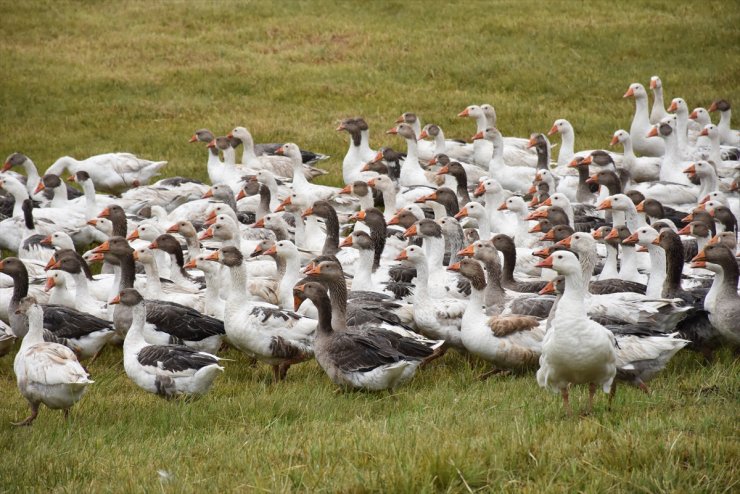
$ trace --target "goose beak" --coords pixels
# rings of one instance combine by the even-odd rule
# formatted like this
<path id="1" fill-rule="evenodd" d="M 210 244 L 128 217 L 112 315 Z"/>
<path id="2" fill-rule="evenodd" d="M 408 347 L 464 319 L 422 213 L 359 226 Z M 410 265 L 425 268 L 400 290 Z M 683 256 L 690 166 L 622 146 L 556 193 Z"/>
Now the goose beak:
<path id="1" fill-rule="evenodd" d="M 208 218 L 204 223 L 205 226 L 210 226 L 216 223 L 217 219 L 217 218 L 214 214 L 214 216 Z"/>
<path id="2" fill-rule="evenodd" d="M 120 295 L 121 294 L 117 295 L 109 302 L 109 304 L 114 305 L 120 304 Z"/>
<path id="3" fill-rule="evenodd" d="M 592 155 L 588 155 L 582 160 L 582 164 L 591 165 L 593 161 L 593 157 Z"/>
<path id="4" fill-rule="evenodd" d="M 88 263 L 100 261 L 104 261 L 104 255 L 100 253 L 90 253 L 84 258 L 86 259 Z"/>
<path id="5" fill-rule="evenodd" d="M 554 241 L 555 239 L 554 235 L 554 231 L 555 230 L 551 229 L 542 237 L 542 240 L 550 241 Z M 538 225 L 539 227 L 539 222 Z"/>
<path id="6" fill-rule="evenodd" d="M 366 217 L 366 213 L 364 210 L 358 212 L 354 214 L 350 217 L 350 220 L 363 221 L 364 221 Z"/>
<path id="7" fill-rule="evenodd" d="M 670 112 L 675 112 L 677 109 L 678 108 L 676 102 L 674 101 L 672 101 L 670 106 L 669 107 L 667 111 Z"/>
<path id="8" fill-rule="evenodd" d="M 205 199 L 213 197 L 213 193 L 212 188 L 208 188 L 210 189 L 202 196 L 202 199 Z"/>
<path id="9" fill-rule="evenodd" d="M 107 207 L 106 207 L 99 213 L 98 218 L 105 218 L 110 216 L 110 209 Z"/>
<path id="10" fill-rule="evenodd" d="M 212 227 L 209 227 L 209 228 L 200 234 L 198 238 L 200 240 L 204 240 L 208 239 L 213 238 L 213 231 Z"/>
<path id="11" fill-rule="evenodd" d="M 247 197 L 246 193 L 244 189 L 240 189 L 239 192 L 236 197 L 236 201 L 239 201 Z"/>
<path id="12" fill-rule="evenodd" d="M 690 235 L 691 233 L 691 224 L 689 223 L 679 230 L 678 229 L 677 234 L 682 235 Z"/>
<path id="13" fill-rule="evenodd" d="M 135 229 L 133 232 L 126 237 L 126 240 L 131 241 L 140 238 L 138 229 Z"/>
<path id="14" fill-rule="evenodd" d="M 552 268 L 553 266 L 553 260 L 552 256 L 548 256 L 547 258 L 540 262 L 536 264 L 536 267 Z"/>
<path id="15" fill-rule="evenodd" d="M 313 207 L 309 207 L 309 208 L 305 210 L 302 214 L 302 217 L 305 218 L 309 216 L 314 214 Z"/>
<path id="16" fill-rule="evenodd" d="M 396 124 L 404 123 L 405 120 L 403 115 L 400 115 L 395 121 Z"/>
<path id="17" fill-rule="evenodd" d="M 184 268 L 187 269 L 197 268 L 196 267 L 196 259 L 194 258 L 192 259 L 191 259 L 186 263 L 184 264 Z"/>
<path id="18" fill-rule="evenodd" d="M 712 102 L 708 110 L 709 112 L 713 112 L 718 110 L 716 102 Z"/>
<path id="19" fill-rule="evenodd" d="M 6 161 L 3 165 L 2 169 L 0 169 L 0 172 L 5 172 L 11 169 L 12 168 L 12 164 L 10 162 Z"/>
<path id="20" fill-rule="evenodd" d="M 375 187 L 376 185 L 376 180 L 374 177 L 367 182 L 369 187 Z"/>
<path id="21" fill-rule="evenodd" d="M 405 238 L 409 238 L 417 235 L 417 229 L 416 225 L 413 225 L 410 227 L 404 232 L 403 237 Z"/>
<path id="22" fill-rule="evenodd" d="M 263 255 L 271 256 L 272 255 L 277 255 L 276 245 L 273 245 L 265 251 Z"/>
<path id="23" fill-rule="evenodd" d="M 69 175 L 66 180 L 71 183 L 75 183 L 76 182 L 76 178 L 75 175 Z"/>
<path id="24" fill-rule="evenodd" d="M 638 241 L 638 236 L 636 232 L 630 235 L 625 239 L 621 242 L 624 244 L 629 245 L 635 245 Z"/>
<path id="25" fill-rule="evenodd" d="M 693 213 L 691 213 L 680 220 L 684 223 L 690 223 L 692 220 L 693 222 Z"/>
<path id="26" fill-rule="evenodd" d="M 43 181 L 40 181 L 35 189 L 33 195 L 37 194 L 43 190 L 45 189 L 45 184 L 44 186 Z"/>
<path id="27" fill-rule="evenodd" d="M 39 242 L 43 245 L 52 245 L 52 237 L 50 234 L 43 239 Z"/>
<path id="28" fill-rule="evenodd" d="M 214 139 L 207 144 L 208 149 L 209 148 L 215 148 L 216 146 L 216 140 Z"/>
<path id="29" fill-rule="evenodd" d="M 180 227 L 179 223 L 175 223 L 167 229 L 166 233 L 179 233 L 180 229 Z"/>
<path id="30" fill-rule="evenodd" d="M 450 271 L 454 271 L 459 272 L 461 268 L 461 264 L 460 262 L 456 262 L 448 267 L 447 270 Z"/>
<path id="31" fill-rule="evenodd" d="M 531 185 L 529 189 L 528 190 L 528 194 L 534 194 L 536 193 L 536 189 L 535 185 Z M 534 198 L 533 199 L 534 201 Z"/>
<path id="32" fill-rule="evenodd" d="M 44 268 L 44 271 L 48 271 L 48 270 L 52 269 L 52 265 L 53 267 L 56 262 L 56 260 L 55 256 L 52 256 L 47 263 Z"/>
<path id="33" fill-rule="evenodd" d="M 140 256 L 138 251 L 134 251 L 132 255 L 134 260 L 137 261 L 138 261 Z"/>
<path id="34" fill-rule="evenodd" d="M 50 269 L 56 270 L 57 269 L 61 269 L 61 260 L 62 259 L 58 260 L 52 265 Z"/>
<path id="35" fill-rule="evenodd" d="M 463 257 L 471 257 L 474 255 L 475 251 L 474 244 L 470 244 L 470 245 L 461 250 L 457 252 L 457 255 Z"/>
<path id="36" fill-rule="evenodd" d="M 284 155 L 285 153 L 284 146 L 280 146 L 275 152 L 276 155 Z"/>
<path id="37" fill-rule="evenodd" d="M 645 210 L 644 200 L 643 199 L 636 207 L 636 211 L 639 212 L 644 212 Z"/>
<path id="38" fill-rule="evenodd" d="M 44 292 L 49 292 L 50 290 L 56 286 L 54 277 L 52 276 L 48 276 L 44 287 Z"/>
<path id="39" fill-rule="evenodd" d="M 545 248 L 535 251 L 531 254 L 537 257 L 546 258 L 551 254 L 549 247 L 545 247 Z M 539 265 L 540 264 L 536 265 L 539 266 Z"/>
<path id="40" fill-rule="evenodd" d="M 631 86 L 623 96 L 623 98 L 631 97 L 634 96 L 634 91 L 632 87 Z"/>
<path id="41" fill-rule="evenodd" d="M 537 143 L 535 138 L 533 137 L 531 137 L 528 142 L 527 146 L 526 146 L 528 149 L 536 146 Z"/>
<path id="42" fill-rule="evenodd" d="M 712 245 L 719 244 L 720 240 L 720 239 L 719 235 L 715 235 L 708 241 L 708 245 Z"/>
<path id="43" fill-rule="evenodd" d="M 542 206 L 552 206 L 552 202 L 551 197 L 548 197 L 542 204 Z"/>
<path id="44" fill-rule="evenodd" d="M 218 250 L 216 250 L 212 252 L 212 253 L 205 257 L 205 260 L 214 261 L 220 261 L 220 251 Z"/>
<path id="45" fill-rule="evenodd" d="M 695 175 L 696 173 L 696 171 L 695 164 L 693 163 L 683 170 L 683 173 L 685 173 L 691 176 Z"/>
<path id="46" fill-rule="evenodd" d="M 461 112 L 456 116 L 460 117 L 469 117 L 469 109 L 467 108 Z"/>
<path id="47" fill-rule="evenodd" d="M 612 207 L 611 201 L 610 199 L 606 199 L 600 203 L 597 208 L 597 210 L 604 210 L 611 209 Z"/>
<path id="48" fill-rule="evenodd" d="M 573 159 L 568 165 L 569 168 L 577 168 L 579 165 L 580 164 L 577 159 Z"/>
<path id="49" fill-rule="evenodd" d="M 261 246 L 261 245 L 258 244 L 250 255 L 250 257 L 256 257 L 260 255 L 263 255 L 263 250 Z"/>
<path id="50" fill-rule="evenodd" d="M 616 136 L 613 136 L 610 142 L 610 146 L 612 146 L 616 145 L 619 141 L 618 136 L 614 135 Z"/>
<path id="51" fill-rule="evenodd" d="M 159 247 L 157 241 L 155 240 L 149 244 L 148 249 L 153 250 L 159 249 Z"/>
<path id="52" fill-rule="evenodd" d="M 353 239 L 351 235 L 349 235 L 341 242 L 339 246 L 340 248 L 345 247 L 349 247 L 353 246 Z"/>
<path id="53" fill-rule="evenodd" d="M 464 217 L 467 217 L 469 213 L 466 207 L 465 207 L 457 213 L 454 217 L 459 220 L 460 219 Z"/>
<path id="54" fill-rule="evenodd" d="M 275 210 L 275 212 L 280 212 L 285 210 L 285 206 L 290 205 L 292 204 L 292 200 L 290 196 L 285 199 L 285 200 L 281 202 Z"/>
<path id="55" fill-rule="evenodd" d="M 303 299 L 300 297 L 294 295 L 293 299 L 294 303 L 294 311 L 298 311 L 301 305 L 302 305 Z M 303 288 L 304 284 L 294 288 L 294 291 L 300 289 L 299 291 L 303 292 Z"/>
<path id="56" fill-rule="evenodd" d="M 197 135 L 194 134 L 189 140 L 189 143 L 193 143 L 198 141 L 198 139 Z"/>
<path id="57" fill-rule="evenodd" d="M 400 219 L 398 214 L 396 214 L 389 220 L 387 224 L 390 225 L 395 225 L 400 223 Z"/>
<path id="58" fill-rule="evenodd" d="M 398 130 L 397 127 L 393 127 L 393 128 L 386 131 L 386 134 L 391 134 L 395 135 L 398 134 Z"/>
<path id="59" fill-rule="evenodd" d="M 658 136 L 658 133 L 657 126 L 653 126 L 649 131 L 646 136 L 647 137 L 654 137 Z"/>
<path id="60" fill-rule="evenodd" d="M 352 184 L 349 184 L 342 188 L 339 193 L 342 194 L 348 194 L 352 193 Z"/>
<path id="61" fill-rule="evenodd" d="M 382 151 L 378 151 L 373 159 L 372 163 L 375 163 L 380 161 L 383 160 L 383 155 Z"/>
<path id="62" fill-rule="evenodd" d="M 529 230 L 528 233 L 537 233 L 542 231 L 541 226 L 541 225 L 539 222 Z"/>
<path id="63" fill-rule="evenodd" d="M 254 228 L 263 228 L 265 227 L 264 218 L 262 218 L 258 220 L 251 226 Z"/>
<path id="64" fill-rule="evenodd" d="M 370 171 L 370 166 L 372 163 L 373 162 L 369 162 L 364 164 L 361 170 L 362 172 L 366 172 Z"/>
<path id="65" fill-rule="evenodd" d="M 430 161 L 429 159 L 428 165 L 431 166 L 437 164 L 438 160 L 436 156 L 434 156 Z"/>
<path id="66" fill-rule="evenodd" d="M 566 238 L 556 243 L 558 244 L 555 245 L 560 245 L 564 246 L 568 248 L 571 248 L 572 238 L 572 236 L 570 236 Z"/>
<path id="67" fill-rule="evenodd" d="M 484 138 L 484 136 L 483 131 L 478 131 L 473 137 L 472 135 L 471 141 L 479 140 Z"/>
<path id="68" fill-rule="evenodd" d="M 542 211 L 538 210 L 534 211 L 528 215 L 528 216 L 524 219 L 528 221 L 532 220 L 536 220 L 540 218 L 546 218 L 548 215 L 547 209 Z"/>
<path id="69" fill-rule="evenodd" d="M 426 130 L 422 130 L 419 135 L 418 140 L 422 140 L 428 137 L 430 137 L 429 136 Z"/>
<path id="70" fill-rule="evenodd" d="M 710 195 L 706 195 L 700 202 L 700 204 L 704 204 L 710 200 Z"/>
<path id="71" fill-rule="evenodd" d="M 476 188 L 474 192 L 474 196 L 476 197 L 480 197 L 482 195 L 486 192 L 486 189 L 483 183 L 480 183 Z"/>
<path id="72" fill-rule="evenodd" d="M 399 261 L 408 260 L 408 256 L 406 251 L 405 249 L 394 259 L 397 261 Z"/>
<path id="73" fill-rule="evenodd" d="M 660 237 L 656 237 L 651 243 L 654 245 L 656 245 L 660 246 Z"/>
<path id="74" fill-rule="evenodd" d="M 706 127 L 702 129 L 699 135 L 702 136 L 708 136 L 708 130 Z"/>
<path id="75" fill-rule="evenodd" d="M 337 131 L 337 132 L 345 130 L 346 128 L 344 124 L 345 123 L 341 123 L 336 127 L 335 131 Z"/>
<path id="76" fill-rule="evenodd" d="M 619 234 L 617 229 L 615 228 L 613 228 L 605 238 L 605 240 L 616 239 L 618 239 L 619 238 Z"/>
<path id="77" fill-rule="evenodd" d="M 655 79 L 651 79 L 650 84 L 650 88 L 651 90 L 656 88 L 657 86 L 657 80 Z"/>
<path id="78" fill-rule="evenodd" d="M 446 165 L 445 165 L 437 171 L 436 175 L 443 175 L 449 173 L 449 167 Z M 430 163 L 431 165 L 431 162 Z"/>
<path id="79" fill-rule="evenodd" d="M 508 210 L 509 209 L 506 202 L 504 202 L 500 204 L 500 206 L 496 209 L 500 211 L 504 210 Z"/>
<path id="80" fill-rule="evenodd" d="M 586 183 L 591 184 L 599 184 L 598 179 L 598 175 L 596 174 L 592 174 L 586 181 Z"/>
<path id="81" fill-rule="evenodd" d="M 542 181 L 542 176 L 540 172 L 537 172 L 534 178 L 533 182 L 538 182 Z"/>
<path id="82" fill-rule="evenodd" d="M 92 250 L 93 253 L 105 253 L 110 252 L 110 246 L 109 241 L 105 240 L 107 241 L 104 242 L 100 245 Z"/>
<path id="83" fill-rule="evenodd" d="M 540 295 L 553 294 L 556 292 L 555 287 L 555 285 L 551 279 L 546 285 L 543 289 L 538 292 Z"/>
<path id="84" fill-rule="evenodd" d="M 548 132 L 548 136 L 552 135 L 558 132 L 558 130 L 557 125 L 553 125 L 549 131 Z"/>
<path id="85" fill-rule="evenodd" d="M 703 262 L 705 263 L 707 261 L 706 254 L 704 250 L 702 250 L 694 257 L 691 260 L 692 263 L 697 262 Z"/>
<path id="86" fill-rule="evenodd" d="M 309 276 L 316 276 L 321 274 L 321 269 L 320 264 L 315 264 L 311 269 L 305 273 Z"/>

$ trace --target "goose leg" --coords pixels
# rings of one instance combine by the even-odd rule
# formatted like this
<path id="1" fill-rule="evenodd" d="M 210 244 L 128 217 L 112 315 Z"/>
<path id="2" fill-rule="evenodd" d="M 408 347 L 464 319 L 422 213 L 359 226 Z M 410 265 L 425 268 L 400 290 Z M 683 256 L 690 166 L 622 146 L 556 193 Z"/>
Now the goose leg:
<path id="1" fill-rule="evenodd" d="M 614 397 L 616 393 L 617 385 L 617 380 L 615 379 L 612 383 L 612 384 L 609 395 L 608 401 L 608 405 L 607 409 L 611 411 L 612 402 Z"/>
<path id="2" fill-rule="evenodd" d="M 445 355 L 449 349 L 446 345 L 442 345 L 442 346 L 434 350 L 432 354 L 424 359 L 421 364 L 421 368 L 425 366 L 431 362 Z"/>
<path id="3" fill-rule="evenodd" d="M 569 399 L 569 392 L 568 387 L 566 387 L 561 390 L 561 395 L 563 399 L 563 403 L 568 415 L 568 416 L 572 416 L 572 410 L 570 406 Z"/>
<path id="4" fill-rule="evenodd" d="M 279 382 L 280 380 L 280 365 L 274 365 L 272 366 L 273 374 L 273 379 L 275 383 Z"/>
<path id="5" fill-rule="evenodd" d="M 36 418 L 38 414 L 39 408 L 39 404 L 35 404 L 31 403 L 30 405 L 31 411 L 31 415 L 24 420 L 20 422 L 12 423 L 12 425 L 19 426 L 30 426 Z"/>
<path id="6" fill-rule="evenodd" d="M 485 380 L 490 377 L 494 375 L 500 375 L 504 376 L 509 375 L 512 371 L 495 368 L 491 370 L 482 374 L 477 378 L 480 380 Z"/>
<path id="7" fill-rule="evenodd" d="M 280 367 L 280 380 L 284 381 L 286 379 L 288 370 L 291 365 L 292 364 L 287 363 L 286 364 L 282 364 Z"/>
<path id="8" fill-rule="evenodd" d="M 587 415 L 591 413 L 593 406 L 593 401 L 596 390 L 596 384 L 594 383 L 589 383 L 589 396 L 588 407 L 585 413 L 585 415 Z"/>
<path id="9" fill-rule="evenodd" d="M 650 390 L 648 386 L 642 381 L 640 381 L 638 385 L 638 386 L 644 393 L 649 394 L 650 394 Z"/>
<path id="10" fill-rule="evenodd" d="M 63 412 L 64 418 L 65 420 L 69 420 L 69 409 L 64 409 Z"/>

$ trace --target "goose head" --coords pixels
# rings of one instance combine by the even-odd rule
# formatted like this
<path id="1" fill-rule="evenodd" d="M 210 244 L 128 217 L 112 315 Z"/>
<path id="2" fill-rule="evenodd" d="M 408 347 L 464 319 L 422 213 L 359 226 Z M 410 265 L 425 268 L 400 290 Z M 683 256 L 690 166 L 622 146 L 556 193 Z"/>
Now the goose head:
<path id="1" fill-rule="evenodd" d="M 135 260 L 140 262 L 146 265 L 151 265 L 156 263 L 154 256 L 151 250 L 147 247 L 142 247 L 134 249 L 133 255 Z"/>
<path id="2" fill-rule="evenodd" d="M 298 310 L 302 304 L 306 299 L 310 300 L 317 307 L 329 305 L 329 298 L 326 285 L 316 282 L 306 282 L 295 286 L 293 290 L 294 302 L 294 310 Z"/>
<path id="3" fill-rule="evenodd" d="M 556 119 L 548 133 L 548 135 L 552 135 L 556 133 L 560 133 L 561 135 L 572 134 L 573 132 L 573 128 L 570 122 L 564 119 Z"/>
<path id="4" fill-rule="evenodd" d="M 111 236 L 113 233 L 113 223 L 109 219 L 105 218 L 94 218 L 87 221 L 86 224 L 92 226 L 98 230 L 106 235 Z"/>
<path id="5" fill-rule="evenodd" d="M 78 274 L 82 272 L 82 265 L 80 261 L 76 256 L 70 255 L 64 255 L 54 262 L 49 269 L 54 270 L 60 270 L 72 274 Z"/>
<path id="6" fill-rule="evenodd" d="M 652 76 L 650 82 L 650 89 L 654 91 L 657 89 L 662 89 L 662 83 L 660 78 L 656 75 L 657 76 Z"/>
<path id="7" fill-rule="evenodd" d="M 426 124 L 422 129 L 420 134 L 418 137 L 419 141 L 428 137 L 435 138 L 440 134 L 441 130 L 439 126 L 435 124 Z"/>
<path id="8" fill-rule="evenodd" d="M 554 270 L 562 275 L 574 275 L 581 276 L 581 265 L 575 253 L 565 250 L 558 250 L 536 265 L 539 267 L 546 267 Z"/>
<path id="9" fill-rule="evenodd" d="M 447 270 L 458 272 L 470 281 L 473 288 L 477 290 L 483 290 L 486 286 L 485 273 L 480 263 L 473 259 L 465 257 L 460 261 L 449 266 Z"/>
<path id="10" fill-rule="evenodd" d="M 704 108 L 698 107 L 693 110 L 689 116 L 689 119 L 694 120 L 702 127 L 706 125 L 711 124 L 711 118 L 708 111 Z"/>
<path id="11" fill-rule="evenodd" d="M 400 210 L 389 220 L 388 225 L 398 225 L 406 229 L 410 227 L 420 219 L 410 210 L 406 208 Z"/>
<path id="12" fill-rule="evenodd" d="M 668 109 L 669 112 L 684 113 L 688 114 L 688 106 L 686 102 L 683 98 L 673 98 Z"/>
<path id="13" fill-rule="evenodd" d="M 643 85 L 639 83 L 632 83 L 624 95 L 623 98 L 633 97 L 637 99 L 641 99 L 642 98 L 647 99 L 647 93 Z"/>
<path id="14" fill-rule="evenodd" d="M 33 194 L 37 194 L 43 190 L 48 189 L 54 191 L 62 187 L 66 187 L 65 185 L 59 176 L 55 174 L 45 174 L 41 179 L 38 184 Z"/>
<path id="15" fill-rule="evenodd" d="M 704 126 L 701 131 L 699 135 L 708 137 L 712 140 L 719 139 L 719 128 L 715 125 L 710 123 Z"/>
<path id="16" fill-rule="evenodd" d="M 144 298 L 136 289 L 132 288 L 125 288 L 117 295 L 114 298 L 109 304 L 121 304 L 126 306 L 133 307 L 138 305 L 144 303 Z"/>
<path id="17" fill-rule="evenodd" d="M 243 254 L 236 247 L 228 246 L 215 251 L 207 256 L 205 260 L 217 261 L 228 267 L 234 267 L 239 266 L 244 262 Z"/>
<path id="18" fill-rule="evenodd" d="M 503 189 L 499 183 L 495 180 L 490 178 L 480 182 L 474 193 L 474 197 L 479 197 L 485 194 L 495 195 L 503 193 Z"/>
<path id="19" fill-rule="evenodd" d="M 486 211 L 484 206 L 480 203 L 473 201 L 471 201 L 464 206 L 454 217 L 459 220 L 465 217 L 470 217 L 474 218 L 479 221 L 485 220 L 486 216 Z"/>
<path id="20" fill-rule="evenodd" d="M 294 143 L 285 143 L 274 152 L 278 155 L 283 155 L 292 159 L 294 167 L 302 165 L 302 158 L 299 146 Z"/>
<path id="21" fill-rule="evenodd" d="M 498 210 L 508 210 L 519 213 L 527 211 L 528 206 L 524 199 L 520 196 L 511 196 L 504 201 L 498 208 Z"/>
<path id="22" fill-rule="evenodd" d="M 237 126 L 226 136 L 231 139 L 236 139 L 242 143 L 246 146 L 250 146 L 253 145 L 253 139 L 251 134 L 246 128 L 241 126 Z"/>
<path id="23" fill-rule="evenodd" d="M 499 145 L 503 141 L 503 137 L 498 129 L 494 127 L 487 127 L 484 131 L 480 131 L 473 136 L 471 140 L 476 141 L 474 140 L 484 139 L 487 141 L 494 143 L 494 145 Z"/>
<path id="24" fill-rule="evenodd" d="M 340 264 L 333 260 L 326 259 L 318 262 L 314 261 L 312 267 L 305 273 L 308 277 L 322 281 L 331 282 L 336 282 L 344 279 L 344 274 L 343 270 Z"/>
<path id="25" fill-rule="evenodd" d="M 213 133 L 209 130 L 204 128 L 203 129 L 199 129 L 195 131 L 189 142 L 191 143 L 198 142 L 210 143 L 215 137 Z"/>
<path id="26" fill-rule="evenodd" d="M 277 242 L 265 252 L 265 255 L 271 255 L 270 249 L 274 249 L 276 255 L 281 258 L 286 259 L 291 259 L 299 257 L 299 252 L 297 247 L 292 241 L 288 240 L 282 240 Z"/>
<path id="27" fill-rule="evenodd" d="M 402 250 L 400 254 L 396 258 L 397 261 L 407 260 L 416 265 L 428 262 L 427 261 L 426 256 L 422 248 L 418 246 L 414 245 L 410 245 Z"/>
<path id="28" fill-rule="evenodd" d="M 1 172 L 5 172 L 16 166 L 21 166 L 30 159 L 24 154 L 19 152 L 16 152 L 9 155 L 6 159 L 0 171 Z"/>
<path id="29" fill-rule="evenodd" d="M 58 288 L 62 290 L 66 289 L 67 286 L 65 273 L 60 270 L 49 270 L 46 275 L 46 282 L 44 287 L 44 291 L 47 292 L 51 291 L 54 288 Z"/>
<path id="30" fill-rule="evenodd" d="M 66 232 L 58 231 L 51 234 L 44 238 L 41 242 L 44 245 L 50 245 L 62 249 L 70 249 L 74 250 L 74 244 L 72 239 Z"/>
<path id="31" fill-rule="evenodd" d="M 374 245 L 370 235 L 363 231 L 355 231 L 345 238 L 343 242 L 340 245 L 340 247 L 352 247 L 361 251 L 365 250 L 374 251 Z"/>
<path id="32" fill-rule="evenodd" d="M 616 194 L 608 197 L 597 206 L 597 210 L 605 210 L 612 209 L 620 211 L 627 211 L 635 207 L 632 201 L 629 197 L 624 194 Z"/>
<path id="33" fill-rule="evenodd" d="M 490 104 L 481 104 L 480 108 L 482 112 L 485 116 L 488 122 L 493 126 L 495 125 L 497 118 L 496 112 L 494 107 Z"/>
<path id="34" fill-rule="evenodd" d="M 395 185 L 392 179 L 387 175 L 380 175 L 375 177 L 368 181 L 368 185 L 382 192 L 395 192 Z"/>
<path id="35" fill-rule="evenodd" d="M 395 127 L 391 129 L 386 132 L 388 134 L 393 134 L 398 135 L 408 140 L 412 140 L 416 141 L 416 136 L 412 126 L 406 123 L 400 123 Z"/>
<path id="36" fill-rule="evenodd" d="M 458 117 L 465 117 L 476 118 L 486 116 L 480 106 L 476 105 L 471 105 L 467 107 L 462 111 L 458 115 Z"/>
<path id="37" fill-rule="evenodd" d="M 195 237 L 198 233 L 192 223 L 188 220 L 183 220 L 175 223 L 166 230 L 166 233 L 178 233 L 186 237 Z"/>
<path id="38" fill-rule="evenodd" d="M 615 131 L 611 140 L 610 145 L 613 146 L 619 143 L 623 144 L 631 139 L 629 132 L 623 129 L 618 129 L 620 130 Z"/>
<path id="39" fill-rule="evenodd" d="M 702 251 L 691 260 L 691 266 L 697 268 L 703 268 L 708 269 L 714 272 L 719 273 L 723 271 L 723 266 L 732 267 L 736 267 L 736 260 L 733 252 L 726 246 L 720 243 L 706 245 Z"/>
<path id="40" fill-rule="evenodd" d="M 721 100 L 716 100 L 711 104 L 709 108 L 709 112 L 719 111 L 720 112 L 724 112 L 730 110 L 731 108 L 730 102 L 724 99 L 719 99 Z"/>

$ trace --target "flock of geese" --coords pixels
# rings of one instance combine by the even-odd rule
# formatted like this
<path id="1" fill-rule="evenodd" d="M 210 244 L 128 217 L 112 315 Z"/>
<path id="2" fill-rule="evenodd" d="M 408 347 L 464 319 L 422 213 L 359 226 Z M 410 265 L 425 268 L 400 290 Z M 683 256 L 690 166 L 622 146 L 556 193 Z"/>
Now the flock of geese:
<path id="1" fill-rule="evenodd" d="M 371 148 L 368 123 L 362 118 L 345 118 L 335 130 L 349 134 L 349 147 L 342 163 L 343 189 L 311 183 L 326 172 L 314 166 L 327 158 L 289 143 L 257 145 L 244 126 L 218 137 L 206 129 L 197 130 L 190 141 L 205 148 L 210 186 L 189 178 L 172 177 L 147 185 L 167 165 L 123 153 L 102 154 L 81 161 L 62 156 L 42 176 L 29 156 L 15 152 L 6 159 L 0 175 L 0 247 L 17 254 L 0 260 L 0 356 L 12 352 L 17 337 L 23 340 L 13 362 L 19 389 L 32 408 L 26 424 L 36 419 L 40 404 L 67 412 L 93 381 L 80 362 L 92 361 L 106 345 L 123 345 L 124 371 L 138 387 L 164 397 L 206 394 L 224 368 L 217 354 L 226 344 L 271 367 L 276 382 L 285 379 L 290 366 L 315 358 L 332 382 L 344 389 L 393 390 L 411 379 L 420 367 L 452 350 L 491 362 L 491 373 L 535 371 L 538 385 L 561 394 L 568 413 L 570 385 L 589 384 L 589 412 L 597 387 L 613 397 L 618 380 L 648 391 L 647 384 L 682 347 L 702 353 L 708 360 L 719 346 L 740 347 L 737 240 L 740 133 L 730 127 L 731 107 L 724 99 L 690 111 L 684 99 L 674 98 L 666 111 L 660 78 L 649 81 L 655 99 L 651 109 L 644 85 L 632 83 L 623 97 L 635 99 L 636 109 L 630 130 L 616 130 L 610 143 L 624 150 L 577 150 L 574 127 L 565 119 L 556 119 L 549 132 L 522 138 L 501 135 L 493 105 L 471 105 L 457 116 L 474 119 L 477 127 L 471 143 L 447 138 L 438 124 L 421 125 L 418 115 L 405 112 L 386 133 L 397 136 L 405 152 Z M 556 158 L 548 136 L 560 134 Z M 99 275 L 92 275 L 90 263 L 102 263 Z"/>

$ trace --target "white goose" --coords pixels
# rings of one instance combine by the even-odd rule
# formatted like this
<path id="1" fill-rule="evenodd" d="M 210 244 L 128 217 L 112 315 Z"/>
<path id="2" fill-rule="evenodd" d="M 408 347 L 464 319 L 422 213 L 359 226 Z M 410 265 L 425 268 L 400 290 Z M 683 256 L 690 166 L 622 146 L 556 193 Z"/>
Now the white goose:
<path id="1" fill-rule="evenodd" d="M 398 135 L 402 137 L 406 140 L 407 148 L 407 153 L 406 158 L 403 162 L 401 169 L 399 181 L 400 185 L 408 187 L 421 185 L 431 187 L 436 187 L 435 177 L 433 173 L 425 171 L 421 166 L 419 162 L 418 145 L 415 132 L 411 126 L 405 123 L 401 123 L 386 132 L 388 134 Z"/>
<path id="2" fill-rule="evenodd" d="M 740 131 L 736 129 L 731 129 L 731 104 L 726 100 L 722 99 L 713 102 L 710 106 L 709 112 L 720 111 L 720 120 L 717 126 L 719 130 L 721 144 L 729 146 L 740 146 Z"/>
<path id="3" fill-rule="evenodd" d="M 508 166 L 504 160 L 504 152 L 505 146 L 503 138 L 499 130 L 494 127 L 490 127 L 481 132 L 479 132 L 473 136 L 473 140 L 485 139 L 491 142 L 493 146 L 493 152 L 492 157 L 489 161 L 489 177 L 494 179 L 500 183 L 503 188 L 516 192 L 523 193 L 527 191 L 535 175 L 535 170 L 528 167 L 516 167 Z"/>
<path id="4" fill-rule="evenodd" d="M 43 310 L 32 297 L 21 300 L 18 312 L 27 316 L 29 328 L 15 357 L 13 368 L 21 394 L 28 400 L 32 414 L 24 420 L 13 425 L 31 425 L 37 416 L 41 402 L 51 409 L 63 409 L 66 419 L 70 407 L 80 400 L 88 385 L 94 382 L 89 379 L 89 375 L 79 363 L 73 351 L 63 345 L 45 342 L 43 338 Z"/>
<path id="5" fill-rule="evenodd" d="M 299 147 L 293 143 L 287 143 L 277 149 L 276 154 L 285 156 L 291 159 L 293 167 L 293 177 L 292 188 L 296 193 L 310 196 L 319 199 L 328 200 L 334 198 L 338 193 L 338 189 L 331 187 L 309 183 L 302 171 L 303 167 L 301 155 Z"/>
<path id="6" fill-rule="evenodd" d="M 45 172 L 61 175 L 65 169 L 74 174 L 81 170 L 86 171 L 98 190 L 104 190 L 112 192 L 118 192 L 133 187 L 146 184 L 153 177 L 166 165 L 168 161 L 151 161 L 140 158 L 130 153 L 108 153 L 90 157 L 84 160 L 80 160 L 67 156 L 59 158 Z"/>
<path id="7" fill-rule="evenodd" d="M 629 171 L 631 179 L 636 182 L 641 182 L 657 180 L 660 174 L 661 158 L 644 156 L 640 157 L 636 156 L 633 149 L 631 135 L 625 130 L 619 128 L 613 135 L 610 145 L 613 146 L 618 143 L 622 144 L 624 153 L 622 163 L 622 167 Z"/>
<path id="8" fill-rule="evenodd" d="M 648 112 L 648 98 L 647 93 L 643 85 L 639 83 L 632 83 L 624 95 L 623 98 L 634 97 L 636 105 L 635 112 L 630 129 L 634 150 L 638 153 L 649 156 L 662 156 L 665 152 L 665 144 L 659 139 L 652 139 L 647 135 L 651 127 Z"/>
<path id="9" fill-rule="evenodd" d="M 664 104 L 663 89 L 661 80 L 657 75 L 651 77 L 650 84 L 650 88 L 654 95 L 654 99 L 650 114 L 649 120 L 651 124 L 655 124 L 667 116 L 667 113 Z"/>

